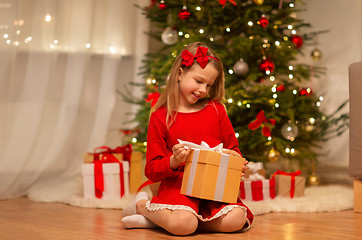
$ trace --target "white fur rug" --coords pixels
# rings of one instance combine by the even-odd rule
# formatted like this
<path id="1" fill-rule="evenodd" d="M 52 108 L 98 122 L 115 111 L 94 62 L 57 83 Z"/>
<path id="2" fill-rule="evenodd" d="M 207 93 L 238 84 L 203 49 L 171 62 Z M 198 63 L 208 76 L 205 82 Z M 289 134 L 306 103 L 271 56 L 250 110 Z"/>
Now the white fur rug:
<path id="1" fill-rule="evenodd" d="M 272 200 L 253 202 L 244 202 L 251 210 L 255 216 L 272 212 L 330 212 L 335 211 L 348 210 L 353 208 L 353 189 L 350 187 L 335 185 L 330 185 L 326 186 L 307 187 L 305 190 L 305 196 L 293 199 L 278 197 Z M 134 197 L 134 195 L 129 196 L 120 200 L 83 199 L 82 180 L 77 178 L 77 181 L 73 181 L 67 184 L 62 184 L 61 187 L 38 186 L 30 191 L 28 195 L 30 200 L 44 202 L 59 202 L 75 206 L 91 208 L 97 208 L 120 209 L 124 208 Z"/>

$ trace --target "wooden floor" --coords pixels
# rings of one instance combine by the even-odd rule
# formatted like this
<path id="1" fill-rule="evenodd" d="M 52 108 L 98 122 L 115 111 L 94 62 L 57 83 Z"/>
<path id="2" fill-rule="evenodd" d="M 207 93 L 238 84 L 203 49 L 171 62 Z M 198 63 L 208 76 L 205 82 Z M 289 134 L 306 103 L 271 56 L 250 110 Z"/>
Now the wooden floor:
<path id="1" fill-rule="evenodd" d="M 31 240 L 45 240 L 49 239 L 60 240 L 66 239 L 83 240 L 101 239 L 104 240 L 128 239 L 137 240 L 147 239 L 148 240 L 177 239 L 181 238 L 173 236 L 162 230 L 158 229 L 139 229 L 127 230 L 123 229 L 120 222 L 121 214 L 121 210 L 110 210 L 82 208 L 55 203 L 44 203 L 32 202 L 25 198 L 19 198 L 8 200 L 0 200 L 0 240 L 15 240 L 22 239 Z M 296 240 L 301 239 L 305 240 L 314 239 L 341 239 L 345 240 L 352 239 L 362 239 L 362 214 L 355 213 L 351 210 L 345 211 L 325 213 L 271 213 L 255 217 L 255 219 L 251 229 L 244 233 L 222 234 L 213 234 L 197 233 L 191 236 L 184 237 L 181 239 L 209 240 L 256 239 L 271 240 L 275 239 Z"/>

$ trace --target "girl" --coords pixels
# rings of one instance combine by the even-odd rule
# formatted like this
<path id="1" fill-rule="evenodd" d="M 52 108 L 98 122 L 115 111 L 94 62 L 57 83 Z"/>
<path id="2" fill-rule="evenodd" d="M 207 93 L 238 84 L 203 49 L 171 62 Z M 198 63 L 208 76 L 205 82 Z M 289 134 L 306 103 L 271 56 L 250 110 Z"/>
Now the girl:
<path id="1" fill-rule="evenodd" d="M 222 142 L 226 153 L 241 156 L 234 130 L 221 102 L 224 97 L 224 77 L 223 66 L 217 54 L 203 44 L 198 42 L 189 44 L 175 60 L 164 92 L 151 110 L 148 129 L 145 174 L 152 182 L 162 181 L 157 194 L 150 202 L 146 193 L 142 192 L 136 195 L 135 202 L 123 211 L 122 223 L 125 228 L 142 228 L 159 226 L 175 235 L 189 235 L 197 230 L 213 232 L 231 232 L 248 229 L 252 223 L 253 217 L 252 213 L 240 200 L 235 204 L 231 204 L 194 198 L 180 194 L 185 160 L 190 152 L 190 148 L 186 149 L 184 145 L 178 143 L 178 139 L 199 144 L 204 140 L 211 148 Z M 247 170 L 246 163 L 243 167 L 243 171 Z"/>

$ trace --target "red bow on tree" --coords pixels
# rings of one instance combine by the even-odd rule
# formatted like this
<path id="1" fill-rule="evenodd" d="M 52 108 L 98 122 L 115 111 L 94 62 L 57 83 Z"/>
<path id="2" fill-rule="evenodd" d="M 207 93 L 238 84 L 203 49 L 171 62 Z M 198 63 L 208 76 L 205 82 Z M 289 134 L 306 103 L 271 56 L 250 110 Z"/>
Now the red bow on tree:
<path id="1" fill-rule="evenodd" d="M 194 55 L 187 50 L 185 50 L 183 51 L 181 56 L 182 58 L 182 65 L 187 66 L 185 67 L 190 67 L 193 65 L 195 58 L 198 63 L 199 63 L 200 67 L 204 69 L 206 66 L 210 57 L 218 61 L 216 58 L 207 55 L 208 48 L 199 46 L 197 49 L 196 54 Z"/>
<path id="2" fill-rule="evenodd" d="M 228 0 L 219 0 L 219 3 L 223 5 L 223 7 L 224 7 L 227 1 Z M 235 6 L 238 4 L 234 1 L 236 0 L 229 0 L 229 2 Z"/>
<path id="3" fill-rule="evenodd" d="M 262 125 L 263 126 L 262 130 L 262 134 L 266 137 L 270 137 L 271 135 L 271 131 L 269 127 L 265 125 L 275 125 L 276 121 L 275 119 L 266 119 L 266 118 L 262 109 L 257 115 L 255 120 L 248 125 L 248 128 L 252 130 L 256 130 L 258 127 Z"/>
<path id="4" fill-rule="evenodd" d="M 157 102 L 160 96 L 160 93 L 156 92 L 152 92 L 154 93 L 149 93 L 147 99 L 144 100 L 147 102 L 151 102 L 151 107 L 153 107 Z"/>

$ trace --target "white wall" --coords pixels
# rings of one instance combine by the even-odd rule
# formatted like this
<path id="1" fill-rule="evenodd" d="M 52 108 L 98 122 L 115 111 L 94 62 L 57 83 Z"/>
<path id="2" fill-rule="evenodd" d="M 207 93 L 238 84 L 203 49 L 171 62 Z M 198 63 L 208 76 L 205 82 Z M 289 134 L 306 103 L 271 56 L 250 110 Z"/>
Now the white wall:
<path id="1" fill-rule="evenodd" d="M 323 106 L 329 114 L 332 112 L 343 102 L 349 98 L 348 71 L 348 67 L 352 62 L 362 61 L 362 16 L 362 1 L 358 0 L 304 0 L 307 11 L 298 13 L 300 17 L 313 26 L 308 31 L 312 31 L 328 30 L 329 32 L 319 35 L 318 39 L 319 43 L 318 48 L 322 51 L 323 55 L 322 59 L 317 62 L 313 61 L 310 56 L 311 52 L 316 46 L 305 46 L 303 51 L 305 56 L 300 59 L 305 63 L 317 66 L 322 66 L 326 67 L 327 74 L 322 76 L 321 78 L 313 79 L 312 88 L 316 93 L 324 96 Z M 326 143 L 323 150 L 328 151 L 328 156 L 320 157 L 321 165 L 328 165 L 338 167 L 347 167 L 349 159 L 348 152 L 349 143 L 348 140 L 348 130 L 343 135 Z M 347 112 L 348 108 L 344 111 Z"/>

